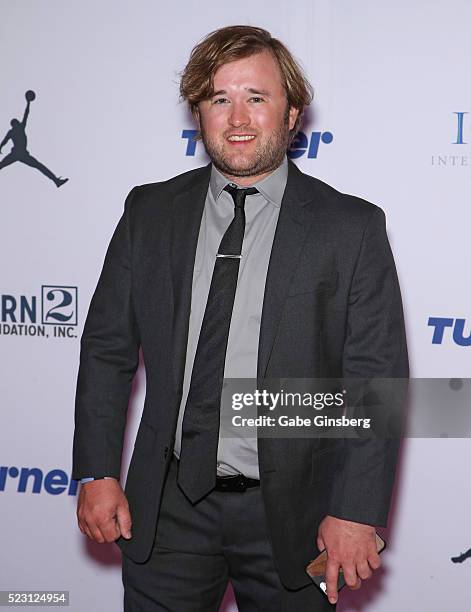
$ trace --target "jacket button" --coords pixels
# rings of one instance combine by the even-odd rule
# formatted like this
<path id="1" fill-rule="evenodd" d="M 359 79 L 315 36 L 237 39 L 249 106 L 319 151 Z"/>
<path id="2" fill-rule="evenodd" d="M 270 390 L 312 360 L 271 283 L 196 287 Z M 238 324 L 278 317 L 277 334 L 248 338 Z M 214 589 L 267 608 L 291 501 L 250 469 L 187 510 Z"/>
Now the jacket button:
<path id="1" fill-rule="evenodd" d="M 169 451 L 169 447 L 167 445 L 164 449 L 164 459 L 167 459 Z"/>

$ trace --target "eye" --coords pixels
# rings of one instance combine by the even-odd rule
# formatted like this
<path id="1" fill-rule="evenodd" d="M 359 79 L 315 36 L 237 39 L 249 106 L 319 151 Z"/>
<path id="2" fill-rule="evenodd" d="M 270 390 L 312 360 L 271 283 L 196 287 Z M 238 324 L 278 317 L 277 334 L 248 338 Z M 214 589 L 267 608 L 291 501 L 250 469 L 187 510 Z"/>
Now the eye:
<path id="1" fill-rule="evenodd" d="M 264 102 L 264 99 L 262 97 L 256 96 L 254 96 L 249 99 L 258 103 L 259 102 Z"/>
<path id="2" fill-rule="evenodd" d="M 225 98 L 224 98 L 220 97 L 222 98 L 217 98 L 212 101 L 212 104 L 221 104 L 229 101 Z"/>

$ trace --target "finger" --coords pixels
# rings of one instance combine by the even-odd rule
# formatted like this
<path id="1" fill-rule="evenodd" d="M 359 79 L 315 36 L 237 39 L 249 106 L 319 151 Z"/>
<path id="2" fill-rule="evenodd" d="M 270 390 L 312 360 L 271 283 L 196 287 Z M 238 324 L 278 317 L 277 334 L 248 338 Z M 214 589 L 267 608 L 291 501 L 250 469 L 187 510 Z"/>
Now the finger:
<path id="1" fill-rule="evenodd" d="M 95 527 L 91 529 L 93 540 L 98 543 L 105 543 L 106 540 L 101 530 L 101 529 L 96 526 Z"/>
<path id="2" fill-rule="evenodd" d="M 99 518 L 95 519 L 95 522 L 93 526 L 95 529 L 95 535 L 99 535 L 103 538 L 103 542 L 112 542 L 119 537 L 120 533 L 118 524 L 116 519 L 116 515 L 105 513 L 107 514 L 101 514 Z"/>
<path id="3" fill-rule="evenodd" d="M 100 525 L 100 529 L 102 533 L 105 538 L 106 542 L 112 542 L 116 540 L 121 535 L 119 527 L 116 518 L 109 517 L 111 518 L 107 522 Z"/>
<path id="4" fill-rule="evenodd" d="M 367 561 L 365 559 L 364 561 L 357 563 L 356 571 L 359 578 L 366 580 L 372 576 L 372 572 L 370 567 Z"/>
<path id="5" fill-rule="evenodd" d="M 83 531 L 91 541 L 92 540 L 94 539 L 92 533 L 90 529 L 85 521 L 82 522 L 83 530 Z"/>
<path id="6" fill-rule="evenodd" d="M 368 556 L 368 562 L 372 570 L 378 570 L 381 565 L 381 560 L 379 554 L 375 551 Z"/>
<path id="7" fill-rule="evenodd" d="M 326 567 L 326 576 L 327 594 L 328 598 L 331 603 L 336 603 L 338 596 L 337 589 L 338 581 L 339 563 L 328 559 Z"/>
<path id="8" fill-rule="evenodd" d="M 325 544 L 323 539 L 322 536 L 318 535 L 317 538 L 316 544 L 319 551 L 323 551 L 325 548 Z"/>
<path id="9" fill-rule="evenodd" d="M 79 521 L 78 524 L 80 530 L 82 534 L 89 536 L 89 533 L 87 532 L 87 528 L 83 521 Z"/>
<path id="10" fill-rule="evenodd" d="M 89 537 L 94 541 L 98 543 L 104 543 L 105 539 L 99 527 L 96 522 L 88 521 L 86 521 L 86 529 L 87 527 Z"/>
<path id="11" fill-rule="evenodd" d="M 77 519 L 77 523 L 80 530 L 82 534 L 85 534 L 85 530 L 82 524 L 80 519 L 78 517 Z"/>
<path id="12" fill-rule="evenodd" d="M 352 562 L 346 562 L 342 563 L 342 567 L 346 584 L 351 588 L 356 588 L 358 577 L 355 564 Z"/>
<path id="13" fill-rule="evenodd" d="M 120 504 L 117 509 L 117 520 L 118 526 L 120 533 L 125 539 L 129 539 L 132 537 L 131 530 L 132 522 L 130 513 L 128 505 Z"/>
<path id="14" fill-rule="evenodd" d="M 361 587 L 362 581 L 358 577 L 357 582 L 354 586 L 350 587 L 348 587 L 352 590 L 357 590 Z"/>

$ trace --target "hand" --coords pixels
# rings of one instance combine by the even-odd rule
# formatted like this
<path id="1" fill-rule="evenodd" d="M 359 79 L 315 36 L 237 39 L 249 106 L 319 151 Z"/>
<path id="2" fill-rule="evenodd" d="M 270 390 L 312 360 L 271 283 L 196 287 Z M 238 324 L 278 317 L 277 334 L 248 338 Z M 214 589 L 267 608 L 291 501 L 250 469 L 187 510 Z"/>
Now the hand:
<path id="1" fill-rule="evenodd" d="M 112 477 L 89 482 L 81 485 L 77 508 L 78 525 L 82 533 L 86 534 L 89 538 L 99 543 L 111 542 L 122 536 L 126 539 L 131 539 L 131 517 L 128 502 L 118 481 Z"/>
<path id="2" fill-rule="evenodd" d="M 376 547 L 375 529 L 373 526 L 341 519 L 328 515 L 320 523 L 318 532 L 317 545 L 320 551 L 326 549 L 327 553 L 326 579 L 327 589 L 327 595 L 331 603 L 336 603 L 338 599 L 337 585 L 339 569 L 342 567 L 346 584 L 352 589 L 360 588 L 362 579 L 368 579 L 372 574 L 372 570 L 379 569 L 381 562 Z"/>

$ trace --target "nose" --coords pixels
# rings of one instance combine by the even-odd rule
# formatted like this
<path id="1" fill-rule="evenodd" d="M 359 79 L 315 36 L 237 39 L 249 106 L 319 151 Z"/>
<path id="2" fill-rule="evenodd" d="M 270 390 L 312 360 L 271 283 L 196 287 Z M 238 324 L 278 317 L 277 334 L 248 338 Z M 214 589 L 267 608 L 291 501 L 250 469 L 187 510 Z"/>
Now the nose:
<path id="1" fill-rule="evenodd" d="M 243 125 L 248 125 L 250 122 L 250 117 L 247 109 L 243 103 L 233 102 L 231 108 L 231 112 L 228 119 L 229 123 L 234 127 L 239 127 Z"/>

